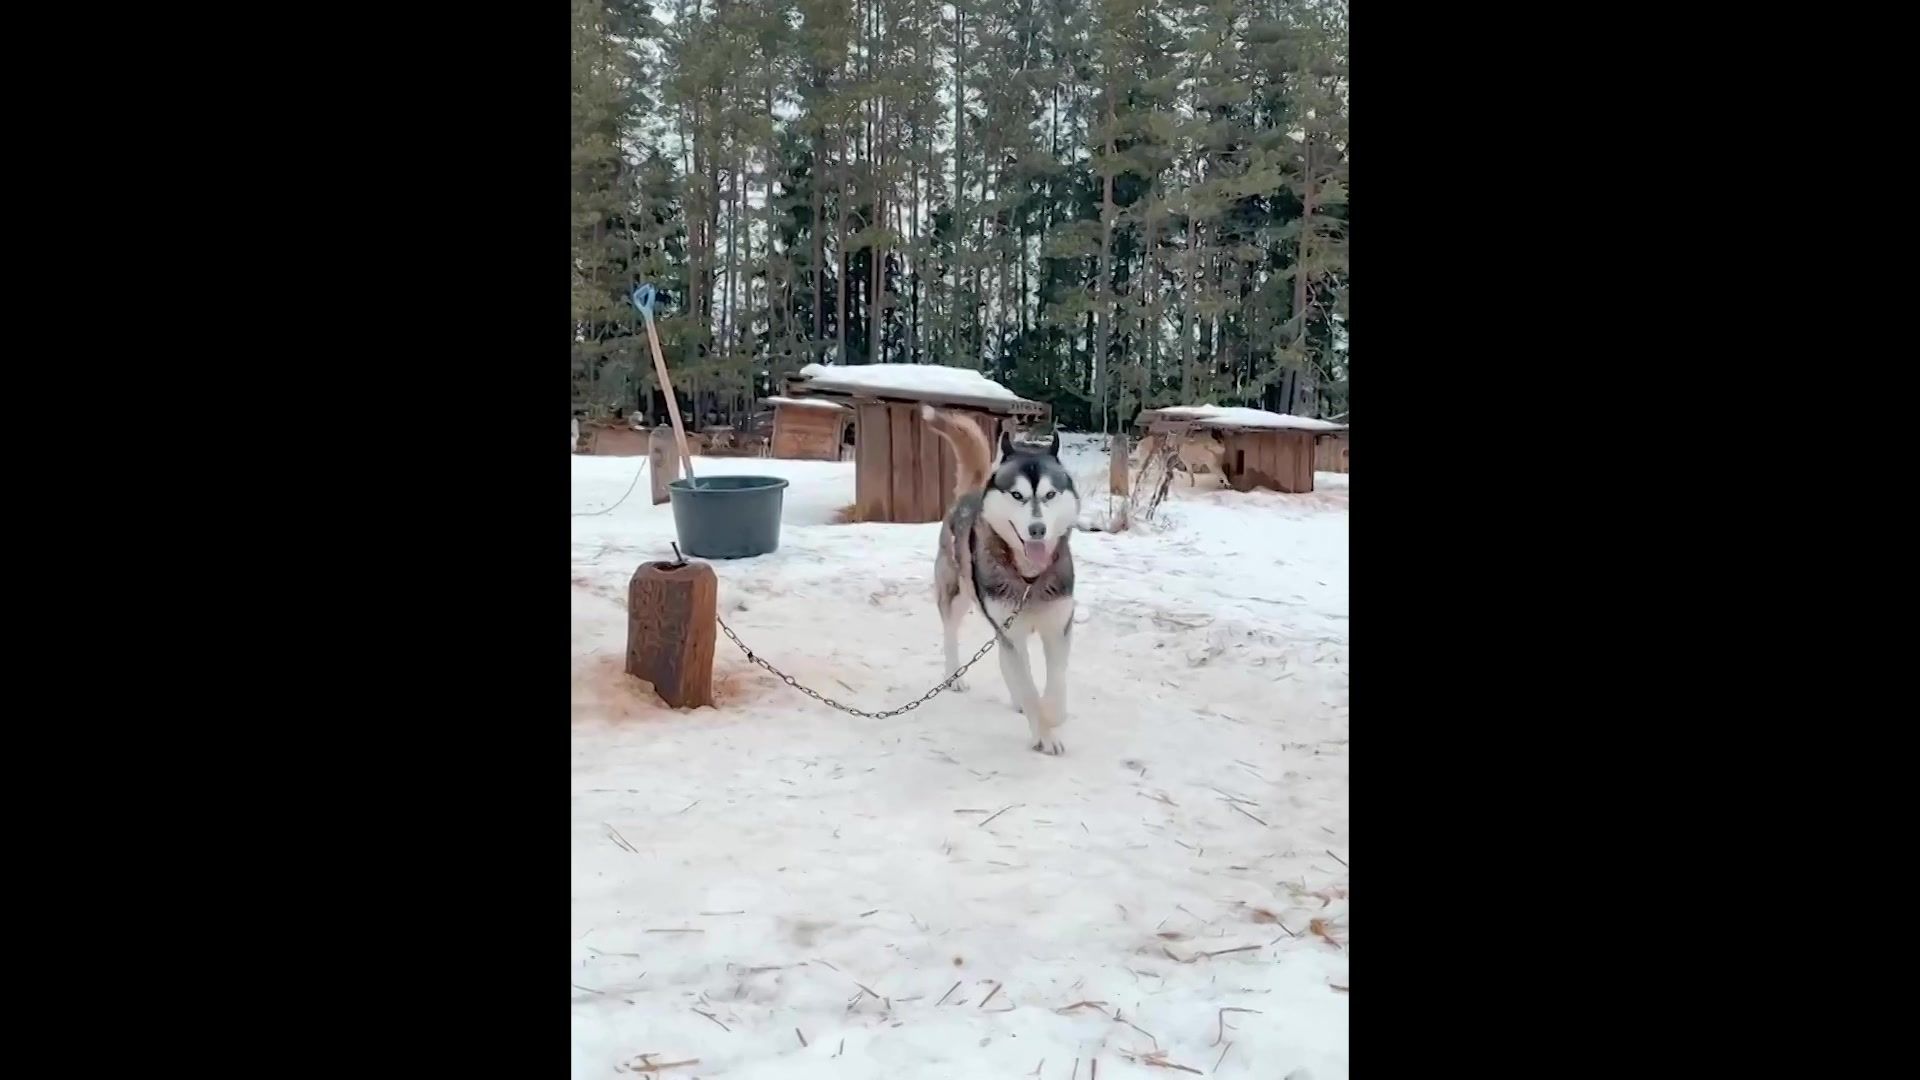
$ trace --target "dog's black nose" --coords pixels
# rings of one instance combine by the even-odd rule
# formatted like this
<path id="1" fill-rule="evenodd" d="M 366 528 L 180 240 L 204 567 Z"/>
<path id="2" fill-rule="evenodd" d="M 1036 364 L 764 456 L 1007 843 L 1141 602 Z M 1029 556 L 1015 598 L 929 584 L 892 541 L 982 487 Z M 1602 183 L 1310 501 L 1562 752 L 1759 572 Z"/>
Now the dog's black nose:
<path id="1" fill-rule="evenodd" d="M 1044 523 L 1035 522 L 1029 525 L 1028 530 L 1029 536 L 1034 539 L 1040 539 L 1044 537 L 1046 532 L 1046 527 Z"/>

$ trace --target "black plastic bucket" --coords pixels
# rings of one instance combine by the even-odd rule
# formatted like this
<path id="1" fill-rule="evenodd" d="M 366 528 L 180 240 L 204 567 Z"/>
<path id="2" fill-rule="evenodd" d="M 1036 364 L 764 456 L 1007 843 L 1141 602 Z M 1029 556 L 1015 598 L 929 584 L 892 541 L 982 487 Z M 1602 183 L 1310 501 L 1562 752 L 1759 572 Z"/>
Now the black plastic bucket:
<path id="1" fill-rule="evenodd" d="M 779 544 L 784 489 L 789 485 L 785 478 L 758 476 L 728 475 L 674 480 L 668 487 L 680 547 L 685 554 L 704 558 L 729 559 L 750 557 L 774 552 Z"/>

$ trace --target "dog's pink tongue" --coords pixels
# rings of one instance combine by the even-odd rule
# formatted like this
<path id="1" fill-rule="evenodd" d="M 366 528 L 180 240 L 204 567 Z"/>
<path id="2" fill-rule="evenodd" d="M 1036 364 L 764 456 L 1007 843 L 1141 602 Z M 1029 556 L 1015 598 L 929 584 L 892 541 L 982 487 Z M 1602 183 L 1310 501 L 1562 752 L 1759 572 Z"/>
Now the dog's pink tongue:
<path id="1" fill-rule="evenodd" d="M 1029 563 L 1036 566 L 1045 566 L 1049 561 L 1047 549 L 1044 541 L 1034 540 L 1027 540 L 1023 546 L 1023 554 Z"/>

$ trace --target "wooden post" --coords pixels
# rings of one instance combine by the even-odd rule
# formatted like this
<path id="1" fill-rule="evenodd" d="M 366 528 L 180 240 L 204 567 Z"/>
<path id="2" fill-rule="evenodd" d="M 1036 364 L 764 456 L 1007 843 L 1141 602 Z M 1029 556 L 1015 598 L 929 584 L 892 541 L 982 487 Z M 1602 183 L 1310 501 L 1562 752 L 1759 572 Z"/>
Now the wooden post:
<path id="1" fill-rule="evenodd" d="M 668 502 L 670 498 L 668 484 L 680 476 L 680 458 L 674 454 L 672 431 L 665 425 L 659 425 L 651 433 L 649 451 L 650 459 L 652 503 L 656 505 Z"/>
<path id="2" fill-rule="evenodd" d="M 712 671 L 716 640 L 717 576 L 708 564 L 697 562 L 677 564 L 661 561 L 642 564 L 633 575 L 629 585 L 626 673 L 651 683 L 656 694 L 674 708 L 694 708 L 712 705 Z"/>
<path id="3" fill-rule="evenodd" d="M 1128 453 L 1128 438 L 1124 431 L 1114 433 L 1111 448 L 1109 478 L 1111 494 L 1123 497 L 1129 496 L 1129 479 L 1130 465 Z"/>

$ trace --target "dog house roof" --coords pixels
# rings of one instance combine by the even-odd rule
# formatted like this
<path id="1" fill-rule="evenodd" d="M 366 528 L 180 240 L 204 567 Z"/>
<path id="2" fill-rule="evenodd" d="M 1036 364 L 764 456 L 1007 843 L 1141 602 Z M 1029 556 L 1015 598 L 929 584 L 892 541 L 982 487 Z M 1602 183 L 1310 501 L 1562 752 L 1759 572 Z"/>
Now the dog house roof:
<path id="1" fill-rule="evenodd" d="M 796 398 L 815 395 L 843 398 L 924 403 L 964 408 L 1002 415 L 1043 416 L 1049 411 L 1046 405 L 1024 399 L 973 369 L 933 365 L 891 363 L 847 366 L 810 364 L 788 380 L 787 392 Z"/>
<path id="2" fill-rule="evenodd" d="M 818 398 L 797 398 L 778 396 L 772 396 L 762 399 L 765 404 L 777 407 L 782 406 L 789 406 L 834 411 L 848 411 L 846 406 L 836 402 Z"/>
<path id="3" fill-rule="evenodd" d="M 1323 420 L 1243 407 L 1202 406 L 1175 406 L 1143 411 L 1136 419 L 1135 424 L 1143 427 L 1162 422 L 1231 431 L 1292 430 L 1323 434 L 1348 430 L 1348 426 Z"/>

